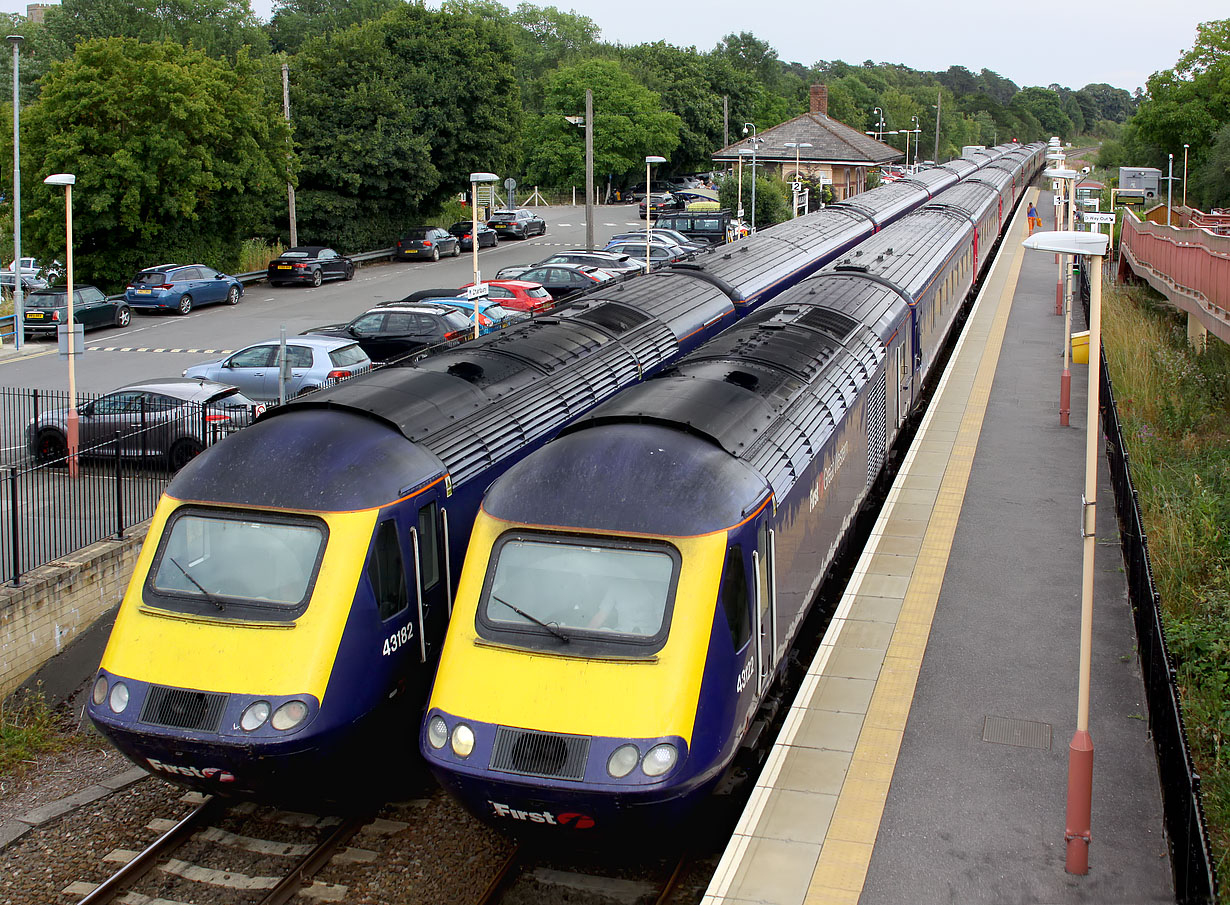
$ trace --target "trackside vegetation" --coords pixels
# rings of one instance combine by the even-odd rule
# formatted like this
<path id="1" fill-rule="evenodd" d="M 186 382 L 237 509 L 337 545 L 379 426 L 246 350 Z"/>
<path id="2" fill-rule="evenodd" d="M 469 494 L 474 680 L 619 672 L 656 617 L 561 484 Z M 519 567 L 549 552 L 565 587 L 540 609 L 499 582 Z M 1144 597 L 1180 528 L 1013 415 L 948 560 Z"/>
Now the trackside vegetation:
<path id="1" fill-rule="evenodd" d="M 1210 336 L 1207 350 L 1198 353 L 1188 345 L 1182 318 L 1146 286 L 1118 286 L 1105 294 L 1103 338 L 1133 475 L 1143 513 L 1156 582 L 1162 599 L 1164 625 L 1180 688 L 1189 740 L 1199 771 L 1217 868 L 1223 878 L 1230 869 L 1230 348 Z"/>

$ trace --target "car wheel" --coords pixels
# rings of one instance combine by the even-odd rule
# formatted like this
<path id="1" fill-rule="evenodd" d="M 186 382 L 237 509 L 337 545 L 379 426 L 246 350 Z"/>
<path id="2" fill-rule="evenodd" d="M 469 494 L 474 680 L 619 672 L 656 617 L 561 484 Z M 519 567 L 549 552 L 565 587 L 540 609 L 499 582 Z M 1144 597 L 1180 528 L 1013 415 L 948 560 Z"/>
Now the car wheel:
<path id="1" fill-rule="evenodd" d="M 460 255 L 461 252 L 460 243 L 458 240 L 453 246 L 452 257 L 456 257 Z"/>
<path id="2" fill-rule="evenodd" d="M 43 463 L 64 459 L 67 455 L 67 445 L 65 436 L 57 430 L 45 429 L 38 433 L 36 443 L 35 457 L 38 462 Z"/>
<path id="3" fill-rule="evenodd" d="M 178 471 L 203 451 L 203 446 L 197 439 L 185 438 L 174 443 L 167 454 L 167 461 L 169 468 L 173 471 Z"/>
<path id="4" fill-rule="evenodd" d="M 226 303 L 233 306 L 239 304 L 240 296 L 239 288 L 235 286 L 231 286 L 228 291 L 226 298 Z"/>
<path id="5" fill-rule="evenodd" d="M 115 326 L 123 328 L 128 326 L 131 320 L 131 311 L 129 307 L 125 305 L 117 306 L 115 318 Z"/>
<path id="6" fill-rule="evenodd" d="M 185 294 L 180 298 L 176 311 L 181 315 L 186 315 L 191 312 L 193 305 L 193 300 L 189 294 Z"/>
<path id="7" fill-rule="evenodd" d="M 343 280 L 349 281 L 353 279 L 355 272 L 355 268 L 353 263 L 349 265 Z"/>
<path id="8" fill-rule="evenodd" d="M 545 222 L 544 222 L 541 228 L 540 235 L 541 235 L 545 236 L 547 229 Z"/>
<path id="9" fill-rule="evenodd" d="M 323 278 L 322 273 L 320 269 L 316 269 L 312 275 L 312 287 L 318 287 L 322 284 Z"/>
<path id="10" fill-rule="evenodd" d="M 437 245 L 432 247 L 432 261 L 437 263 L 440 259 L 440 255 L 439 246 Z"/>

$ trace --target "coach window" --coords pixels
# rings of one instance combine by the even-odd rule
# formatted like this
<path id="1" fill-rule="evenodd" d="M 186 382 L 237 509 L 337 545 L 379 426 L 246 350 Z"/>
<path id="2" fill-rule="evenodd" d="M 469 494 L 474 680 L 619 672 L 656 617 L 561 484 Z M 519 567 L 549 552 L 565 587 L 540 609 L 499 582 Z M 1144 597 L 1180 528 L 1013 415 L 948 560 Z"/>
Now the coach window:
<path id="1" fill-rule="evenodd" d="M 385 620 L 403 611 L 409 605 L 409 599 L 403 558 L 395 520 L 390 518 L 382 522 L 378 529 L 368 568 L 368 575 L 376 600 L 380 618 Z"/>
<path id="2" fill-rule="evenodd" d="M 440 570 L 437 527 L 438 523 L 436 502 L 432 502 L 418 511 L 418 529 L 421 584 L 424 590 L 432 589 L 439 581 Z"/>
<path id="3" fill-rule="evenodd" d="M 741 547 L 736 545 L 728 550 L 721 592 L 723 607 L 734 650 L 738 653 L 747 643 L 751 635 L 747 578 L 743 555 Z"/>

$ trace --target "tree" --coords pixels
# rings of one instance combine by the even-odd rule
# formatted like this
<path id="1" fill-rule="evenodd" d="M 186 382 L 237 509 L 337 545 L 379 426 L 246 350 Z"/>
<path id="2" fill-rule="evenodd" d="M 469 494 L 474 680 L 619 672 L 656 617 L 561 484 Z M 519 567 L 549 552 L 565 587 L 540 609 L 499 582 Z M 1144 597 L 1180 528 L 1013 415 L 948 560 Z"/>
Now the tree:
<path id="1" fill-rule="evenodd" d="M 1062 101 L 1058 93 L 1047 88 L 1031 87 L 1022 90 L 1012 99 L 1010 106 L 1016 110 L 1030 114 L 1052 135 L 1068 138 L 1074 134 L 1074 127 L 1071 119 L 1064 110 Z"/>
<path id="2" fill-rule="evenodd" d="M 287 178 L 288 133 L 264 83 L 270 72 L 241 51 L 234 65 L 173 42 L 148 44 L 124 37 L 84 41 L 69 60 L 56 66 L 45 80 L 40 98 L 25 111 L 22 149 L 26 196 L 32 200 L 23 224 L 32 250 L 45 258 L 64 255 L 65 230 L 62 202 L 40 181 L 46 173 L 69 172 L 76 174 L 74 244 L 79 279 L 114 287 L 142 267 L 159 260 L 198 260 L 227 270 L 235 267 L 241 240 L 261 231 L 270 202 L 283 191 Z"/>
<path id="3" fill-rule="evenodd" d="M 248 47 L 257 55 L 268 52 L 268 40 L 263 28 L 252 11 L 249 0 L 63 0 L 62 4 L 47 9 L 45 27 L 52 37 L 70 51 L 79 44 L 96 38 L 127 37 L 146 42 L 172 41 L 202 49 L 210 56 L 235 59 L 241 48 Z"/>
<path id="4" fill-rule="evenodd" d="M 563 118 L 585 112 L 585 89 L 593 90 L 594 120 L 594 163 L 596 180 L 608 175 L 620 180 L 644 173 L 644 156 L 653 155 L 670 156 L 679 145 L 683 123 L 679 116 L 663 110 L 659 96 L 643 87 L 619 62 L 595 59 L 557 70 L 548 77 L 544 93 L 544 113 L 529 120 L 525 133 L 526 174 L 532 184 L 560 188 L 585 182 L 583 131 Z"/>
<path id="5" fill-rule="evenodd" d="M 276 0 L 268 29 L 273 51 L 296 54 L 306 41 L 314 37 L 330 34 L 336 31 L 380 17 L 402 4 L 405 0 L 348 0 L 341 2 L 334 0 Z"/>
<path id="6" fill-rule="evenodd" d="M 521 113 L 520 98 L 511 65 L 512 47 L 505 27 L 469 13 L 432 11 L 423 6 L 403 4 L 383 17 L 309 41 L 293 61 L 292 110 L 301 166 L 297 199 L 301 234 L 349 250 L 387 246 L 402 228 L 435 212 L 446 199 L 467 188 L 469 172 L 502 171 L 514 160 Z"/>

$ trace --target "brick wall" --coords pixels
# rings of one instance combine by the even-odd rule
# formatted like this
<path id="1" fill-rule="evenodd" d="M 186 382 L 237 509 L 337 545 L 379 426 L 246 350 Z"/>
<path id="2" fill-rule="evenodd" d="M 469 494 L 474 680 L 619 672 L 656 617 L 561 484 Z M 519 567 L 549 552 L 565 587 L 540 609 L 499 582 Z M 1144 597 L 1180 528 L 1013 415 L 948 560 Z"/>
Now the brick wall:
<path id="1" fill-rule="evenodd" d="M 11 693 L 46 661 L 58 653 L 108 609 L 119 603 L 125 592 L 148 527 L 147 522 L 130 529 L 128 539 L 101 541 L 24 575 L 18 588 L 8 584 L 0 586 L 0 700 Z"/>

